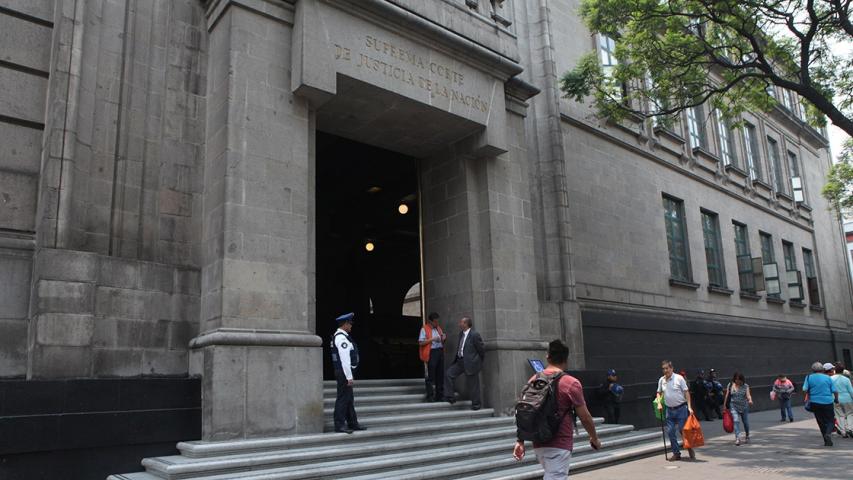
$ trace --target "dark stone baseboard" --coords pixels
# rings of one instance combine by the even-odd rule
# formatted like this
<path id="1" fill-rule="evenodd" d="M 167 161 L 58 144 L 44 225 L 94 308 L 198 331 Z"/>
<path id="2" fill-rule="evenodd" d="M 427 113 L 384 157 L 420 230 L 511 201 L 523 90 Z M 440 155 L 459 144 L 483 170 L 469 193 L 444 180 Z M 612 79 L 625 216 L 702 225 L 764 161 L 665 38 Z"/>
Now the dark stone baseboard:
<path id="1" fill-rule="evenodd" d="M 174 454 L 177 441 L 199 438 L 201 434 L 201 403 L 199 378 L 127 378 L 123 379 L 17 380 L 0 381 L 0 479 L 72 478 L 106 478 L 110 473 L 141 471 L 140 461 L 143 457 Z"/>

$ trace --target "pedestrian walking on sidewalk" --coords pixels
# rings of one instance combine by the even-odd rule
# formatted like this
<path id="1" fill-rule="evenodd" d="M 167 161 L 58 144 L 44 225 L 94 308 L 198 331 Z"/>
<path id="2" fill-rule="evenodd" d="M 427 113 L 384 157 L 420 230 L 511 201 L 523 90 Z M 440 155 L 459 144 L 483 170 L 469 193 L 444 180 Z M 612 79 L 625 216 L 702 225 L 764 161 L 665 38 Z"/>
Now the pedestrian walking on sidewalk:
<path id="1" fill-rule="evenodd" d="M 575 425 L 572 410 L 576 413 L 588 435 L 590 446 L 596 450 L 601 448 L 593 419 L 586 405 L 580 381 L 564 372 L 567 368 L 569 349 L 561 340 L 554 340 L 549 343 L 546 359 L 548 365 L 544 370 L 531 377 L 528 383 L 543 377 L 559 375 L 556 379 L 557 385 L 556 389 L 557 411 L 561 419 L 554 436 L 549 441 L 541 443 L 534 442 L 533 446 L 537 459 L 544 470 L 543 480 L 565 480 L 569 474 L 570 464 L 573 447 L 573 429 Z M 513 455 L 518 462 L 525 457 L 525 443 L 519 439 L 514 446 Z"/>
<path id="2" fill-rule="evenodd" d="M 706 381 L 706 386 L 709 396 L 709 406 L 712 411 L 719 419 L 723 419 L 721 408 L 723 404 L 724 390 L 722 385 L 717 378 L 715 369 L 710 367 Z"/>
<path id="3" fill-rule="evenodd" d="M 666 407 L 666 426 L 671 448 L 673 453 L 669 461 L 680 461 L 681 457 L 678 436 L 682 431 L 686 421 L 693 411 L 690 392 L 686 381 L 683 376 L 674 373 L 672 363 L 665 359 L 661 364 L 663 375 L 659 378 L 656 396 L 662 399 Z M 695 459 L 694 449 L 687 449 L 690 458 Z"/>
<path id="4" fill-rule="evenodd" d="M 733 376 L 731 381 L 727 386 L 724 400 L 724 404 L 730 405 L 730 409 L 734 422 L 735 445 L 740 445 L 749 442 L 750 434 L 748 416 L 750 407 L 753 403 L 750 387 L 745 381 L 744 375 L 737 371 Z M 742 425 L 743 432 L 742 432 L 738 425 Z"/>
<path id="5" fill-rule="evenodd" d="M 783 374 L 779 374 L 772 387 L 772 394 L 779 403 L 782 423 L 784 421 L 793 422 L 793 417 L 791 405 L 791 396 L 794 391 L 793 383 Z"/>
<path id="6" fill-rule="evenodd" d="M 354 377 L 354 372 L 359 362 L 358 350 L 350 335 L 353 325 L 354 313 L 350 312 L 336 318 L 338 328 L 334 333 L 330 345 L 331 355 L 336 377 L 337 395 L 334 410 L 334 431 L 351 434 L 356 430 L 367 430 L 358 423 L 354 405 L 354 395 L 353 391 Z"/>
<path id="7" fill-rule="evenodd" d="M 445 400 L 451 404 L 455 402 L 454 380 L 461 375 L 465 374 L 470 398 L 472 403 L 472 410 L 479 410 L 481 406 L 481 399 L 479 374 L 481 370 L 485 355 L 484 341 L 478 332 L 473 329 L 473 321 L 468 317 L 462 317 L 459 322 L 460 333 L 457 345 L 455 358 L 445 373 L 445 381 L 444 390 Z"/>
<path id="8" fill-rule="evenodd" d="M 834 408 L 835 418 L 837 419 L 839 432 L 846 438 L 853 438 L 853 385 L 848 377 L 843 374 L 845 367 L 841 362 L 835 363 L 835 374 L 831 377 L 834 385 L 838 393 L 838 402 L 834 404 Z"/>
<path id="9" fill-rule="evenodd" d="M 618 377 L 615 369 L 609 369 L 604 383 L 596 389 L 596 395 L 603 405 L 605 412 L 605 423 L 610 424 L 618 424 L 620 416 L 620 404 L 625 389 L 618 383 Z"/>
<path id="10" fill-rule="evenodd" d="M 425 380 L 426 398 L 428 402 L 440 401 L 444 399 L 444 343 L 446 339 L 446 335 L 439 324 L 439 313 L 432 312 L 420 331 L 419 338 L 419 357 L 427 366 L 427 375 Z"/>
<path id="11" fill-rule="evenodd" d="M 831 433 L 834 428 L 834 411 L 833 404 L 838 401 L 838 394 L 830 376 L 834 368 L 831 363 L 822 364 L 816 361 L 812 366 L 813 373 L 807 376 L 802 389 L 806 394 L 806 410 L 813 412 L 823 438 L 825 446 L 832 446 Z"/>
<path id="12" fill-rule="evenodd" d="M 694 380 L 690 385 L 691 395 L 696 410 L 704 417 L 706 421 L 711 421 L 714 419 L 712 415 L 713 411 L 710 404 L 711 400 L 705 379 L 703 370 L 699 369 Z"/>

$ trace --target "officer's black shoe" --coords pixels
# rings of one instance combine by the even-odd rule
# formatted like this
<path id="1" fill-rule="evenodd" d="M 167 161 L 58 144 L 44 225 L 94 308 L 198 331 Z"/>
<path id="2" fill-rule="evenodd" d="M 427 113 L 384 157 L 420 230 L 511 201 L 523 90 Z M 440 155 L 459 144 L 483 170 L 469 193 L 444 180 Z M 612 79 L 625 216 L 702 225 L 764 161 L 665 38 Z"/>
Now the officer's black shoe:
<path id="1" fill-rule="evenodd" d="M 476 411 L 481 409 L 481 406 L 479 405 L 473 405 L 471 408 L 471 410 Z"/>
<path id="2" fill-rule="evenodd" d="M 452 405 L 453 404 L 457 401 L 453 398 L 447 397 L 443 400 L 446 402 Z"/>
<path id="3" fill-rule="evenodd" d="M 355 425 L 357 426 L 350 427 L 348 428 L 352 431 L 363 431 L 367 429 L 368 428 L 360 425 Z"/>
<path id="4" fill-rule="evenodd" d="M 352 434 L 353 432 L 353 430 L 348 428 L 335 428 L 334 432 L 341 433 Z"/>

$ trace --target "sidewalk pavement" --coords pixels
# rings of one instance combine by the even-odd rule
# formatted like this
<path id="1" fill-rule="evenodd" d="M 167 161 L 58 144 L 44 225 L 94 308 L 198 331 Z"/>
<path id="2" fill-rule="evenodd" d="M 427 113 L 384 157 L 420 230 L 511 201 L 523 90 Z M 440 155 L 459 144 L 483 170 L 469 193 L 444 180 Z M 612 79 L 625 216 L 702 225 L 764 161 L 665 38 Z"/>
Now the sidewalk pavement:
<path id="1" fill-rule="evenodd" d="M 825 447 L 812 414 L 799 407 L 794 409 L 795 423 L 780 423 L 780 411 L 775 410 L 750 413 L 749 419 L 751 435 L 749 444 L 734 446 L 734 435 L 723 432 L 721 420 L 701 422 L 706 442 L 705 446 L 696 449 L 697 461 L 665 462 L 663 455 L 663 442 L 659 455 L 582 473 L 569 475 L 571 480 L 611 480 L 618 479 L 647 480 L 732 478 L 740 480 L 759 479 L 763 480 L 792 479 L 853 480 L 853 440 L 833 435 L 834 447 Z"/>

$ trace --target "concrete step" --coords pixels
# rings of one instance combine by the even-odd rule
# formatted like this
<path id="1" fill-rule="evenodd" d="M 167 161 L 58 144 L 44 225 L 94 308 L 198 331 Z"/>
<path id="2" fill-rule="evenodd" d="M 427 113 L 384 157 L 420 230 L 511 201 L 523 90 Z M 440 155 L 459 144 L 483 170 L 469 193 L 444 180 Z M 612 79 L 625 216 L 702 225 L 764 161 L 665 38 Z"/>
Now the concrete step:
<path id="1" fill-rule="evenodd" d="M 414 421 L 419 417 L 421 412 L 428 412 L 467 408 L 471 407 L 471 401 L 458 401 L 453 404 L 445 402 L 396 403 L 387 403 L 364 405 L 355 409 L 358 417 L 381 414 L 396 413 L 411 415 Z M 324 408 L 324 415 L 329 418 L 333 416 L 334 407 L 329 408 Z"/>
<path id="2" fill-rule="evenodd" d="M 439 435 L 450 432 L 465 431 L 502 426 L 508 428 L 514 428 L 514 417 L 485 417 L 483 418 L 459 419 L 450 424 L 434 423 L 415 423 L 373 428 L 351 434 L 339 433 L 326 433 L 233 441 L 209 442 L 192 441 L 178 443 L 177 447 L 183 456 L 191 458 L 202 458 L 274 451 L 282 449 L 322 445 L 351 445 L 363 441 L 371 441 L 379 439 L 395 439 L 421 434 Z"/>
<path id="3" fill-rule="evenodd" d="M 415 423 L 420 424 L 438 422 L 454 422 L 461 419 L 491 417 L 494 413 L 494 409 L 486 408 L 476 411 L 465 408 L 465 403 L 461 402 L 457 402 L 455 409 L 448 409 L 419 414 L 414 418 L 410 415 L 403 415 L 392 413 L 388 414 L 359 416 L 359 423 L 368 428 L 372 427 L 396 425 Z M 332 431 L 334 426 L 333 422 L 331 418 L 327 418 L 324 428 L 328 431 Z"/>
<path id="4" fill-rule="evenodd" d="M 340 458 L 303 465 L 299 465 L 276 468 L 263 468 L 258 470 L 211 475 L 193 476 L 199 480 L 295 480 L 318 479 L 348 479 L 369 480 L 391 478 L 426 479 L 480 473 L 517 464 L 511 456 L 512 436 L 503 438 L 472 442 L 462 445 L 453 445 L 421 450 L 415 455 L 410 452 L 391 453 L 353 458 Z M 604 445 L 613 448 L 623 445 L 628 445 L 650 439 L 631 433 L 607 439 Z M 577 451 L 591 450 L 588 445 L 579 445 Z M 428 457 L 430 469 L 423 467 Z M 531 463 L 530 457 L 526 460 Z"/>
<path id="5" fill-rule="evenodd" d="M 605 467 L 612 464 L 633 460 L 660 453 L 662 448 L 661 444 L 656 439 L 618 448 L 618 450 L 604 450 L 592 453 L 581 453 L 576 450 L 573 454 L 570 473 L 577 473 L 582 471 Z M 526 459 L 521 466 L 467 476 L 458 477 L 458 480 L 525 480 L 542 479 L 544 472 L 534 457 L 533 461 Z"/>
<path id="6" fill-rule="evenodd" d="M 422 480 L 452 478 L 461 478 L 483 480 L 491 480 L 499 477 L 503 478 L 507 471 L 520 463 L 524 466 L 517 469 L 522 472 L 534 471 L 536 475 L 522 478 L 542 478 L 543 473 L 531 450 L 522 462 L 517 462 L 512 456 L 512 439 L 496 445 L 489 451 L 484 449 L 471 456 L 467 448 L 462 452 L 457 452 L 456 458 L 450 461 L 439 463 L 430 463 L 428 469 L 422 464 L 409 468 L 397 468 L 360 475 L 333 475 L 326 478 L 333 479 L 362 480 L 377 480 L 406 478 L 408 480 Z M 611 455 L 625 448 L 645 443 L 651 448 L 653 438 L 657 437 L 656 433 L 648 434 L 631 433 L 601 440 L 603 449 L 612 448 Z M 577 438 L 573 454 L 572 471 L 577 470 L 576 466 L 586 458 L 597 453 L 588 444 L 579 442 Z M 467 459 L 457 460 L 461 455 L 468 455 Z M 599 462 L 607 462 L 603 458 Z"/>
<path id="7" fill-rule="evenodd" d="M 420 386 L 413 385 L 367 386 L 362 386 L 357 382 L 354 388 L 354 394 L 356 398 L 361 397 L 379 395 L 379 396 L 413 394 L 420 394 L 425 395 L 425 388 L 422 381 Z M 324 399 L 336 398 L 336 387 L 322 389 Z"/>
<path id="8" fill-rule="evenodd" d="M 394 404 L 417 403 L 423 403 L 425 398 L 424 392 L 413 394 L 383 395 L 359 395 L 355 397 L 355 405 L 358 410 L 359 406 L 378 404 Z M 324 399 L 324 407 L 333 407 L 335 402 L 335 395 Z"/>
<path id="9" fill-rule="evenodd" d="M 413 385 L 423 387 L 424 385 L 424 377 L 419 378 L 393 379 L 355 379 L 356 386 L 376 387 L 399 386 L 411 386 Z M 336 386 L 336 380 L 324 380 L 323 385 L 324 389 L 334 389 Z"/>
<path id="10" fill-rule="evenodd" d="M 515 427 L 511 424 L 503 424 L 496 427 L 473 429 L 436 435 L 435 432 L 426 432 L 419 435 L 401 436 L 394 439 L 382 438 L 371 441 L 365 441 L 355 444 L 347 442 L 288 449 L 272 452 L 222 456 L 213 458 L 191 458 L 179 456 L 162 457 L 154 459 L 147 459 L 142 463 L 148 471 L 162 478 L 169 479 L 187 478 L 193 475 L 206 475 L 264 468 L 273 468 L 289 465 L 300 465 L 328 460 L 377 455 L 393 452 L 413 451 L 422 452 L 454 445 L 464 446 L 481 441 L 502 439 L 509 444 L 515 439 Z M 629 425 L 605 425 L 600 430 L 600 434 L 604 437 L 630 433 L 633 428 Z M 577 436 L 581 440 L 587 436 L 583 433 Z"/>

